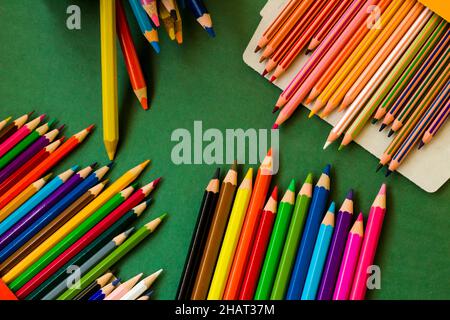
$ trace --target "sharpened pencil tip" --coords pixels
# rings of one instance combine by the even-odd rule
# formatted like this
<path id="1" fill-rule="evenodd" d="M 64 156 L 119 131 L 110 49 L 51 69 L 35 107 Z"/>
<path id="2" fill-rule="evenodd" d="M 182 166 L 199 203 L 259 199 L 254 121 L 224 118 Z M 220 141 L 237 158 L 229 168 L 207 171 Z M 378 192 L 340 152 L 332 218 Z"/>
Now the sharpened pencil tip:
<path id="1" fill-rule="evenodd" d="M 289 190 L 294 192 L 295 190 L 295 179 L 292 179 L 288 187 Z"/>
<path id="2" fill-rule="evenodd" d="M 279 109 L 279 107 L 275 106 L 272 111 L 273 114 L 277 112 Z"/>
<path id="3" fill-rule="evenodd" d="M 383 166 L 382 164 L 378 164 L 377 169 L 376 167 L 376 172 L 379 172 Z"/>
<path id="4" fill-rule="evenodd" d="M 262 73 L 260 74 L 264 77 L 268 72 L 267 69 L 264 69 Z"/>
<path id="5" fill-rule="evenodd" d="M 381 186 L 379 191 L 378 194 L 383 195 L 387 194 L 386 193 L 386 185 L 384 182 Z"/>
<path id="6" fill-rule="evenodd" d="M 391 170 L 387 169 L 385 176 L 386 177 L 390 176 L 392 172 Z"/>
<path id="7" fill-rule="evenodd" d="M 158 217 L 160 220 L 164 220 L 168 215 L 167 213 L 163 213 L 162 215 Z"/>
<path id="8" fill-rule="evenodd" d="M 374 126 L 378 121 L 378 119 L 374 118 L 373 118 L 371 122 Z"/>
<path id="9" fill-rule="evenodd" d="M 309 55 L 312 51 L 308 49 L 305 51 L 305 55 Z"/>
<path id="10" fill-rule="evenodd" d="M 353 189 L 350 189 L 347 194 L 346 198 L 352 200 L 353 198 Z"/>
<path id="11" fill-rule="evenodd" d="M 272 129 L 278 129 L 279 127 L 279 125 L 275 123 L 272 127 Z"/>
<path id="12" fill-rule="evenodd" d="M 89 166 L 89 167 L 93 168 L 97 167 L 98 163 L 96 162 L 94 162 L 94 163 Z"/>
<path id="13" fill-rule="evenodd" d="M 276 184 L 271 194 L 271 198 L 274 198 L 272 199 L 277 200 L 278 196 L 278 187 Z"/>
<path id="14" fill-rule="evenodd" d="M 383 125 L 382 123 L 379 129 L 379 132 L 383 131 L 386 127 L 387 125 L 383 123 Z"/>
<path id="15" fill-rule="evenodd" d="M 328 141 L 327 140 L 323 147 L 323 150 L 327 149 L 328 147 L 332 142 Z"/>
<path id="16" fill-rule="evenodd" d="M 420 141 L 419 144 L 418 148 L 419 150 L 426 144 L 422 142 L 424 141 Z"/>
<path id="17" fill-rule="evenodd" d="M 92 124 L 85 129 L 89 132 L 90 132 L 95 128 L 95 124 Z"/>
<path id="18" fill-rule="evenodd" d="M 333 212 L 334 214 L 335 210 L 335 203 L 336 202 L 332 201 L 328 209 L 328 212 Z"/>
<path id="19" fill-rule="evenodd" d="M 395 132 L 395 131 L 391 129 L 388 134 L 388 137 L 391 137 Z"/>
<path id="20" fill-rule="evenodd" d="M 341 144 L 338 148 L 338 151 L 340 151 L 345 148 L 345 147 L 346 146 Z"/>
<path id="21" fill-rule="evenodd" d="M 237 162 L 238 161 L 234 160 L 233 164 L 232 164 L 230 169 L 234 171 L 237 171 Z"/>
<path id="22" fill-rule="evenodd" d="M 322 173 L 327 174 L 325 175 L 330 175 L 331 165 L 329 164 L 327 164 L 325 168 L 324 168 Z"/>
<path id="23" fill-rule="evenodd" d="M 56 129 L 60 132 L 63 131 L 65 128 L 65 124 L 62 125 Z"/>
<path id="24" fill-rule="evenodd" d="M 312 173 L 309 173 L 306 178 L 305 183 L 310 183 L 311 185 L 313 181 L 313 177 Z"/>
<path id="25" fill-rule="evenodd" d="M 215 171 L 212 179 L 218 179 L 220 175 L 220 168 L 217 168 Z"/>
<path id="26" fill-rule="evenodd" d="M 142 107 L 144 110 L 148 110 L 148 102 L 147 98 L 143 97 L 145 98 L 142 98 L 140 102 Z"/>
<path id="27" fill-rule="evenodd" d="M 315 114 L 315 111 L 313 110 L 311 110 L 308 116 L 308 118 L 312 118 Z"/>
<path id="28" fill-rule="evenodd" d="M 118 278 L 112 281 L 112 285 L 115 287 L 120 284 L 121 280 L 122 279 Z"/>
<path id="29" fill-rule="evenodd" d="M 110 161 L 112 162 L 109 162 L 106 166 L 110 168 L 114 165 L 114 161 Z"/>
<path id="30" fill-rule="evenodd" d="M 357 221 L 362 221 L 363 220 L 363 216 L 362 212 L 360 212 L 357 218 Z"/>
<path id="31" fill-rule="evenodd" d="M 211 27 L 206 27 L 204 28 L 205 30 L 211 38 L 215 38 L 216 35 L 214 29 Z"/>
<path id="32" fill-rule="evenodd" d="M 160 177 L 158 178 L 153 181 L 153 186 L 156 187 L 159 183 L 161 181 L 162 177 Z"/>
<path id="33" fill-rule="evenodd" d="M 271 81 L 272 83 L 278 78 L 276 76 L 272 76 L 270 79 L 270 83 Z"/>
<path id="34" fill-rule="evenodd" d="M 262 48 L 259 46 L 257 46 L 254 51 L 254 53 L 256 53 Z"/>
<path id="35" fill-rule="evenodd" d="M 150 198 L 145 201 L 146 206 L 150 205 L 150 203 L 151 203 L 153 198 Z"/>

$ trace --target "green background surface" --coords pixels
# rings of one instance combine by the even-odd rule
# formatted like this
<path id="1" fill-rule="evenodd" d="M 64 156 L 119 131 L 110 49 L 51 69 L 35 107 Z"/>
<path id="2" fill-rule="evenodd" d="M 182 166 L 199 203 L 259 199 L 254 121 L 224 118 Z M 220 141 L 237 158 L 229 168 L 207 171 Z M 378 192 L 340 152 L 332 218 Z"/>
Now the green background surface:
<path id="1" fill-rule="evenodd" d="M 221 1 L 208 0 L 207 5 L 212 15 L 218 38 L 210 40 L 190 14 L 185 11 L 183 23 L 184 43 L 181 47 L 170 41 L 164 31 L 160 32 L 161 54 L 156 55 L 142 37 L 127 5 L 128 16 L 150 90 L 151 110 L 143 112 L 131 90 L 121 54 L 118 50 L 120 123 L 120 143 L 116 165 L 110 176 L 116 178 L 127 169 L 150 157 L 153 163 L 138 181 L 145 182 L 163 175 L 163 182 L 153 196 L 155 201 L 138 223 L 143 223 L 165 211 L 171 215 L 156 233 L 119 264 L 119 274 L 123 280 L 141 272 L 149 274 L 160 268 L 166 269 L 156 286 L 155 299 L 174 299 L 204 188 L 215 167 L 207 165 L 173 165 L 170 156 L 174 143 L 169 139 L 173 130 L 184 127 L 192 132 L 194 120 L 203 120 L 203 128 L 269 128 L 275 120 L 270 111 L 280 92 L 243 63 L 242 54 L 260 19 L 259 12 L 265 0 Z M 33 109 L 68 125 L 65 135 L 70 135 L 95 122 L 99 127 L 82 146 L 55 169 L 58 173 L 72 164 L 87 165 L 95 161 L 108 162 L 102 141 L 101 122 L 101 93 L 98 1 L 86 0 L 2 0 L 0 6 L 0 119 L 9 115 L 18 116 Z M 375 263 L 381 265 L 382 287 L 367 296 L 376 299 L 437 299 L 450 298 L 450 247 L 448 238 L 450 205 L 450 187 L 448 183 L 435 194 L 428 194 L 400 175 L 394 173 L 388 180 L 388 210 Z M 314 172 L 316 179 L 325 163 L 332 163 L 332 199 L 340 203 L 350 187 L 356 191 L 356 211 L 363 211 L 367 215 L 370 205 L 385 176 L 374 172 L 378 160 L 358 146 L 352 145 L 339 154 L 334 147 L 323 151 L 322 147 L 330 128 L 326 123 L 317 119 L 307 120 L 305 109 L 300 109 L 281 131 L 281 170 L 274 181 L 284 190 L 293 176 L 297 179 L 297 189 L 309 171 Z M 66 7 L 71 4 L 80 5 L 82 30 L 72 31 L 66 28 Z"/>

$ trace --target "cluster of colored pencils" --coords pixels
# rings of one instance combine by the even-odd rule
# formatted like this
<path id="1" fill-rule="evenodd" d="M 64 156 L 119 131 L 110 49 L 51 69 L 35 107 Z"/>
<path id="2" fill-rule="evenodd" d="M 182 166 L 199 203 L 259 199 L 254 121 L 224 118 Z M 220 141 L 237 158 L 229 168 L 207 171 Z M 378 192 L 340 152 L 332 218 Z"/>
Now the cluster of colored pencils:
<path id="1" fill-rule="evenodd" d="M 88 286 L 147 236 L 155 230 L 165 216 L 161 216 L 151 221 L 135 232 L 130 227 L 150 204 L 150 199 L 145 200 L 159 182 L 159 178 L 139 188 L 133 183 L 148 164 L 148 160 L 131 169 L 105 189 L 109 181 L 103 179 L 111 168 L 112 163 L 96 169 L 96 163 L 80 169 L 75 165 L 53 177 L 50 171 L 63 159 L 79 146 L 91 131 L 93 126 L 79 132 L 64 142 L 64 137 L 56 138 L 64 126 L 52 129 L 53 120 L 43 124 L 45 114 L 30 120 L 31 114 L 27 114 L 8 124 L 6 120 L 1 122 L 0 139 L 0 298 L 30 299 L 69 299 Z M 68 289 L 69 283 L 78 285 Z M 67 277 L 67 271 L 74 274 Z"/>
<path id="2" fill-rule="evenodd" d="M 100 24 L 101 46 L 102 94 L 104 143 L 109 159 L 114 160 L 119 140 L 119 126 L 117 80 L 116 33 L 120 44 L 129 78 L 134 92 L 144 110 L 149 108 L 147 90 L 147 86 L 132 37 L 122 0 L 100 0 Z M 130 0 L 128 1 L 142 33 L 156 53 L 160 53 L 159 39 L 157 29 L 160 25 L 160 18 L 172 41 L 176 40 L 179 45 L 183 42 L 182 27 L 182 20 L 177 0 Z M 215 36 L 211 18 L 202 0 L 183 0 L 180 8 L 188 7 L 199 23 L 211 37 Z"/>
<path id="3" fill-rule="evenodd" d="M 253 169 L 249 169 L 238 188 L 238 177 L 236 163 L 231 167 L 220 185 L 220 173 L 216 171 L 206 187 L 177 294 L 178 300 L 283 300 L 315 300 L 360 300 L 365 298 L 368 267 L 373 264 L 379 238 L 386 209 L 386 186 L 382 185 L 370 209 L 364 236 L 362 212 L 353 220 L 353 190 L 349 191 L 336 215 L 334 202 L 329 203 L 330 183 L 330 165 L 326 166 L 314 187 L 312 174 L 308 175 L 296 196 L 296 182 L 292 180 L 278 205 L 278 186 L 269 191 L 272 178 L 272 156 L 270 151 L 261 165 L 253 184 Z"/>
<path id="4" fill-rule="evenodd" d="M 389 135 L 397 134 L 380 159 L 379 167 L 388 166 L 387 176 L 398 168 L 416 144 L 423 146 L 433 138 L 449 116 L 450 45 L 449 23 L 415 0 L 360 0 L 330 1 L 289 0 L 277 17 L 264 33 L 258 43 L 257 51 L 262 50 L 261 61 L 268 59 L 263 75 L 274 70 L 271 82 L 280 77 L 299 55 L 313 52 L 279 97 L 273 112 L 280 111 L 273 127 L 277 128 L 290 118 L 299 105 L 313 103 L 310 117 L 319 112 L 322 119 L 337 109 L 345 112 L 328 136 L 324 149 L 343 135 L 340 150 L 357 137 L 371 118 L 373 125 L 382 119 L 381 132 L 386 126 L 391 125 Z M 374 17 L 372 12 L 379 13 L 379 17 Z"/>

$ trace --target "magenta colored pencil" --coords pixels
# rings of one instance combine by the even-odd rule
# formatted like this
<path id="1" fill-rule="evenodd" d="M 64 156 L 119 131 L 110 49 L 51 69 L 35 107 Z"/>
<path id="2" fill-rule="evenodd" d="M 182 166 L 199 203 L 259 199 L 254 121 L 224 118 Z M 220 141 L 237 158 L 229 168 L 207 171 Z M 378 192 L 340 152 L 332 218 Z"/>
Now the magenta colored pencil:
<path id="1" fill-rule="evenodd" d="M 318 292 L 317 293 L 316 300 L 332 300 L 333 293 L 345 247 L 346 240 L 350 229 L 353 215 L 353 191 L 350 189 L 341 207 L 336 216 L 336 223 L 330 247 L 329 248 L 326 261 L 323 270 Z"/>
<path id="2" fill-rule="evenodd" d="M 355 274 L 349 299 L 352 300 L 364 300 L 367 289 L 366 283 L 368 276 L 368 269 L 373 263 L 379 239 L 386 210 L 386 185 L 383 183 L 373 203 L 369 213 L 367 225 L 365 230 L 365 234 Z"/>
<path id="3" fill-rule="evenodd" d="M 0 184 L 4 181 L 14 172 L 18 169 L 40 151 L 53 141 L 59 133 L 62 127 L 58 129 L 55 129 L 40 137 L 30 146 L 19 155 L 5 167 L 0 170 Z"/>
<path id="4" fill-rule="evenodd" d="M 361 212 L 350 231 L 348 236 L 344 253 L 340 267 L 338 278 L 334 289 L 333 300 L 348 300 L 352 285 L 355 271 L 359 256 L 361 246 L 363 239 L 363 216 Z"/>

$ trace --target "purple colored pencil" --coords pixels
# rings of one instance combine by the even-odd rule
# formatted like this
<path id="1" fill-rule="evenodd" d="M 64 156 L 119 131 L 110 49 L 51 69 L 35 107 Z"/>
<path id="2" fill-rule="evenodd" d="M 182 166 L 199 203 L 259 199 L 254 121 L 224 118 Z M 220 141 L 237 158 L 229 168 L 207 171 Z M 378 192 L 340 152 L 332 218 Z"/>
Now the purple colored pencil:
<path id="1" fill-rule="evenodd" d="M 346 242 L 351 225 L 353 213 L 353 190 L 350 190 L 347 195 L 336 217 L 336 223 L 330 247 L 327 256 L 326 262 L 323 271 L 321 280 L 316 298 L 318 300 L 330 300 L 332 299 L 335 286 Z"/>
<path id="2" fill-rule="evenodd" d="M 40 137 L 30 146 L 19 155 L 5 167 L 0 171 L 0 184 L 4 181 L 12 174 L 42 149 L 44 148 L 54 140 L 60 131 L 64 127 L 59 127 L 61 128 L 55 129 Z"/>
<path id="3" fill-rule="evenodd" d="M 0 237 L 0 248 L 3 248 L 7 245 L 12 241 L 32 224 L 40 217 L 44 214 L 54 205 L 65 196 L 69 192 L 85 179 L 90 173 L 96 165 L 96 163 L 81 170 L 75 174 L 71 177 L 63 184 L 37 206 L 15 224 Z"/>

